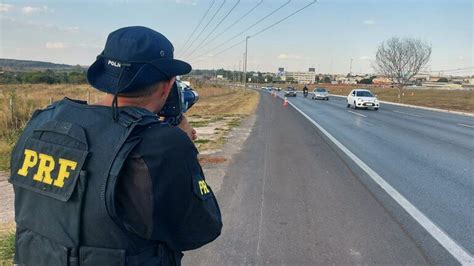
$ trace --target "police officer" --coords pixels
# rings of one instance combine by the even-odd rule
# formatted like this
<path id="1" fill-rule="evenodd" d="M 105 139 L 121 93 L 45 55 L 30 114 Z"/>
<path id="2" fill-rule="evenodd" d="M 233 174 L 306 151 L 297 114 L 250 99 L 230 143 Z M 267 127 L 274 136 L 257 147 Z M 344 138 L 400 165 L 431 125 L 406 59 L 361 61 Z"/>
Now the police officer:
<path id="1" fill-rule="evenodd" d="M 17 227 L 14 262 L 21 265 L 180 265 L 183 251 L 199 248 L 220 236 L 222 225 L 220 211 L 212 190 L 207 184 L 197 158 L 198 153 L 192 141 L 197 135 L 184 118 L 177 128 L 160 122 L 156 114 L 163 106 L 175 80 L 175 76 L 190 73 L 191 65 L 173 58 L 173 45 L 161 34 L 146 27 L 125 27 L 112 32 L 108 37 L 104 50 L 88 70 L 87 77 L 92 87 L 107 93 L 103 101 L 95 105 L 66 98 L 34 113 L 13 151 L 10 182 L 15 186 L 15 216 Z"/>

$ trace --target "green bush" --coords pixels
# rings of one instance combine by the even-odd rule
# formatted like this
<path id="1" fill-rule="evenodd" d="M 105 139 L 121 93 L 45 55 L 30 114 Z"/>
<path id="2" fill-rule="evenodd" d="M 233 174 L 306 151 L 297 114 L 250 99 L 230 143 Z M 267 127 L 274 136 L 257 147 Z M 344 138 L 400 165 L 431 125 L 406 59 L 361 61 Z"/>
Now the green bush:
<path id="1" fill-rule="evenodd" d="M 0 75 L 0 84 L 83 84 L 87 83 L 86 72 L 84 71 L 74 71 L 64 72 L 49 70 L 44 71 L 39 71 L 17 72 L 10 72 L 6 71 Z"/>
<path id="2" fill-rule="evenodd" d="M 0 235 L 0 265 L 7 265 L 12 261 L 14 252 L 14 248 L 15 234 L 13 233 L 6 233 L 8 234 Z"/>

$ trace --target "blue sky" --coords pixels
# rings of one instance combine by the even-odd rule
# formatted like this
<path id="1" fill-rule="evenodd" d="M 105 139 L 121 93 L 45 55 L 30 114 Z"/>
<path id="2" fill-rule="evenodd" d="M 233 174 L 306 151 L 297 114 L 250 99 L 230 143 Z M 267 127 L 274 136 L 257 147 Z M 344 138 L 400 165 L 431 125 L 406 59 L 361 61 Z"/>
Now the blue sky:
<path id="1" fill-rule="evenodd" d="M 135 1 L 131 0 L 47 1 L 13 1 L 3 0 L 0 5 L 0 57 L 6 58 L 40 60 L 60 63 L 90 65 L 101 51 L 108 33 L 123 26 L 140 25 L 151 27 L 167 36 L 175 46 L 177 58 L 188 60 L 195 68 L 215 68 L 238 69 L 245 47 L 243 43 L 219 55 L 214 55 L 227 47 L 262 29 L 307 4 L 312 0 L 294 0 L 260 24 L 230 42 L 224 42 L 289 0 L 266 0 L 250 14 L 227 31 L 219 34 L 261 0 L 226 0 L 220 11 L 190 49 L 182 49 L 185 42 L 213 0 L 165 0 Z M 432 45 L 433 51 L 428 71 L 474 67 L 474 3 L 468 0 L 373 0 L 322 0 L 260 35 L 249 39 L 248 70 L 274 71 L 281 66 L 290 71 L 305 70 L 309 67 L 315 67 L 319 73 L 348 73 L 351 59 L 353 59 L 353 72 L 373 72 L 371 65 L 379 44 L 392 36 L 418 38 Z M 185 56 L 196 48 L 221 19 L 238 2 L 236 8 L 192 56 Z M 224 0 L 216 0 L 209 13 L 191 40 L 198 34 Z M 458 74 L 473 74 L 472 69 L 449 73 Z"/>

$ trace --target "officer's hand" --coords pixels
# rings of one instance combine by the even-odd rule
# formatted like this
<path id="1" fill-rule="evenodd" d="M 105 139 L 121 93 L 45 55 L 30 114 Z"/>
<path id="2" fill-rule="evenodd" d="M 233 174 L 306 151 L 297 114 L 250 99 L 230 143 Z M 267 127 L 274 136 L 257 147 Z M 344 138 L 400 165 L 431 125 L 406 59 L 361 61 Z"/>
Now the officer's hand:
<path id="1" fill-rule="evenodd" d="M 191 140 L 193 140 L 197 139 L 197 133 L 195 129 L 191 127 L 185 115 L 183 115 L 180 124 L 177 126 L 181 129 L 188 135 Z"/>

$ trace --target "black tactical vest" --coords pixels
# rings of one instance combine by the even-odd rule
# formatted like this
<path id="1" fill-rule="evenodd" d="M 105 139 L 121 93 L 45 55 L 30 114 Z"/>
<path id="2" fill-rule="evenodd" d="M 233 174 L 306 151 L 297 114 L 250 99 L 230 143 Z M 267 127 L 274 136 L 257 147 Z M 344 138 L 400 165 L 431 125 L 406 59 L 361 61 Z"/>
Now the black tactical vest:
<path id="1" fill-rule="evenodd" d="M 15 218 L 17 226 L 14 262 L 21 265 L 155 265 L 179 263 L 180 255 L 174 255 L 162 244 L 141 238 L 124 229 L 115 212 L 114 194 L 117 177 L 128 154 L 140 142 L 139 131 L 154 123 L 160 123 L 155 114 L 141 108 L 125 107 L 118 108 L 118 122 L 113 122 L 110 108 L 101 106 L 89 106 L 84 103 L 73 101 L 66 98 L 42 110 L 36 111 L 23 132 L 12 153 L 10 182 L 14 185 L 15 197 Z"/>

